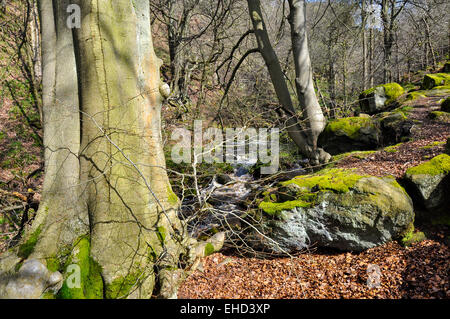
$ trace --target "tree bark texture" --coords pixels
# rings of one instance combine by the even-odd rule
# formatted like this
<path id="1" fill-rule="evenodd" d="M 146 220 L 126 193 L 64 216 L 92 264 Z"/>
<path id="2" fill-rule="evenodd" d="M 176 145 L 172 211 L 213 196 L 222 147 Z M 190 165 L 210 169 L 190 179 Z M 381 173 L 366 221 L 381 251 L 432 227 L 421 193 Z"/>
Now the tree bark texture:
<path id="1" fill-rule="evenodd" d="M 21 263 L 32 260 L 44 265 L 50 273 L 61 272 L 66 280 L 69 275 L 67 268 L 71 265 L 78 265 L 81 270 L 81 287 L 70 288 L 65 280 L 52 285 L 61 285 L 50 293 L 47 287 L 31 290 L 19 290 L 20 275 L 12 275 L 9 286 L 5 284 L 3 293 L 33 298 L 39 297 L 39 290 L 63 298 L 149 298 L 157 294 L 166 297 L 174 296 L 178 284 L 185 274 L 179 267 L 181 262 L 189 263 L 193 258 L 187 247 L 195 243 L 189 237 L 177 216 L 178 199 L 171 189 L 166 172 L 160 125 L 162 97 L 160 93 L 160 67 L 162 62 L 155 54 L 152 41 L 148 0 L 125 1 L 83 0 L 40 0 L 39 5 L 42 34 L 45 172 L 42 201 L 33 224 L 20 245 L 0 259 L 0 273 L 9 273 Z M 75 2 L 81 9 L 81 29 L 72 29 L 67 27 L 67 7 Z M 40 274 L 39 281 L 48 282 L 47 274 Z M 2 290 L 1 285 L 6 279 L 0 276 L 0 295 Z"/>

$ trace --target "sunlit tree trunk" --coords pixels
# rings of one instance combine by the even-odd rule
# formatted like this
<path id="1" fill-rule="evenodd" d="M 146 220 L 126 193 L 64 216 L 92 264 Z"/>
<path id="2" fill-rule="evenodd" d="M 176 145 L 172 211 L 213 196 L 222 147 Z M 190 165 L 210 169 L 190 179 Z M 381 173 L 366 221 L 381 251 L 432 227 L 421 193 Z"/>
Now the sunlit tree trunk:
<path id="1" fill-rule="evenodd" d="M 147 0 L 126 0 L 104 1 L 81 0 L 74 2 L 81 6 L 81 29 L 67 28 L 67 8 L 74 0 L 41 0 L 39 4 L 42 29 L 43 89 L 44 116 L 45 176 L 41 205 L 32 226 L 19 246 L 0 259 L 0 273 L 10 273 L 25 260 L 36 260 L 52 273 L 61 272 L 66 280 L 71 263 L 81 268 L 81 288 L 68 287 L 67 280 L 51 283 L 60 286 L 52 293 L 62 298 L 149 298 L 153 295 L 173 297 L 184 272 L 180 270 L 180 256 L 188 256 L 189 252 L 186 247 L 192 244 L 176 214 L 178 199 L 172 191 L 167 177 L 161 139 L 160 119 L 161 115 L 160 72 L 161 61 L 154 52 L 150 27 L 149 4 Z M 46 286 L 3 291 L 11 297 L 37 298 Z M 7 288 L 14 286 L 14 280 L 22 280 L 20 272 L 7 283 L 4 275 L 0 280 Z M 46 280 L 45 274 L 39 273 L 31 286 Z"/>
<path id="2" fill-rule="evenodd" d="M 326 122 L 315 92 L 313 78 L 313 74 L 309 52 L 308 43 L 308 39 L 306 29 L 306 4 L 304 0 L 289 0 L 290 12 L 289 20 L 291 27 L 291 35 L 296 75 L 295 81 L 297 94 L 301 109 L 302 107 L 308 128 L 307 133 L 310 145 L 316 150 L 318 137 L 325 127 Z"/>
<path id="3" fill-rule="evenodd" d="M 280 104 L 288 116 L 287 125 L 288 134 L 298 147 L 303 154 L 311 159 L 314 163 L 325 162 L 329 161 L 330 155 L 317 147 L 317 140 L 318 136 L 324 127 L 325 121 L 314 91 L 311 66 L 307 46 L 306 30 L 302 29 L 305 25 L 303 6 L 303 1 L 296 1 L 292 2 L 294 12 L 292 12 L 293 44 L 296 67 L 296 80 L 300 103 L 305 115 L 307 127 L 305 132 L 299 124 L 295 110 L 285 78 L 278 58 L 271 44 L 264 21 L 259 0 L 247 0 L 249 12 L 259 49 L 268 69 L 270 77 Z"/>
<path id="4" fill-rule="evenodd" d="M 367 90 L 367 45 L 366 24 L 367 26 L 366 19 L 367 15 L 366 10 L 366 0 L 361 0 L 361 26 L 362 48 L 362 67 L 363 71 L 362 78 L 362 86 L 363 90 Z"/>

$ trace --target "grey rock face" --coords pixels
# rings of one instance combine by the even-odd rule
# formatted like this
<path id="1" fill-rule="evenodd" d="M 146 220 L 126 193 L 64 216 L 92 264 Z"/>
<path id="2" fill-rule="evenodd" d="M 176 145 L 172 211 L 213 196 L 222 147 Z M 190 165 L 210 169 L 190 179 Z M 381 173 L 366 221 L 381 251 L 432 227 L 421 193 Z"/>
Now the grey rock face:
<path id="1" fill-rule="evenodd" d="M 391 145 L 396 144 L 402 142 L 405 138 L 409 138 L 411 134 L 411 130 L 414 126 L 414 122 L 406 118 L 404 114 L 399 112 L 392 112 L 383 117 L 379 119 L 380 123 L 380 127 L 382 134 L 382 145 Z"/>
<path id="2" fill-rule="evenodd" d="M 345 251 L 361 251 L 372 248 L 402 236 L 411 226 L 414 220 L 414 213 L 412 201 L 402 188 L 380 178 L 369 177 L 360 179 L 347 193 L 338 193 L 327 191 L 319 193 L 315 205 L 309 208 L 299 207 L 284 211 L 276 218 L 267 218 L 263 229 L 270 239 L 262 239 L 261 243 L 263 247 L 277 253 L 298 251 L 310 247 L 326 247 L 335 248 Z"/>
<path id="3" fill-rule="evenodd" d="M 337 119 L 328 123 L 325 129 L 319 137 L 319 144 L 331 154 L 333 155 L 358 150 L 369 150 L 376 149 L 381 143 L 381 132 L 379 126 L 379 122 L 370 118 L 355 117 L 351 118 Z"/>
<path id="4" fill-rule="evenodd" d="M 56 292 L 61 287 L 63 280 L 63 276 L 58 272 L 51 272 L 39 261 L 35 259 L 31 259 L 25 261 L 20 269 L 17 273 L 9 275 L 3 274 L 0 280 L 0 298 L 7 299 L 39 299 L 47 289 L 54 289 Z"/>
<path id="5" fill-rule="evenodd" d="M 450 215 L 450 155 L 442 154 L 425 163 L 414 168 L 409 169 L 406 173 L 403 180 L 406 188 L 413 198 L 417 205 L 425 208 L 432 213 L 437 213 L 442 211 L 448 215 Z"/>
<path id="6" fill-rule="evenodd" d="M 367 99 L 365 103 L 361 103 L 361 110 L 365 113 L 370 114 L 374 114 L 383 110 L 384 110 L 387 99 L 384 88 L 382 87 L 378 87 L 374 89 L 374 92 L 364 98 Z"/>
<path id="7" fill-rule="evenodd" d="M 391 107 L 394 103 L 396 99 L 404 93 L 404 89 L 400 85 L 396 83 L 389 83 L 387 84 L 383 84 L 362 93 L 359 98 L 359 102 L 360 108 L 363 113 L 372 114 L 376 114 L 384 111 Z"/>

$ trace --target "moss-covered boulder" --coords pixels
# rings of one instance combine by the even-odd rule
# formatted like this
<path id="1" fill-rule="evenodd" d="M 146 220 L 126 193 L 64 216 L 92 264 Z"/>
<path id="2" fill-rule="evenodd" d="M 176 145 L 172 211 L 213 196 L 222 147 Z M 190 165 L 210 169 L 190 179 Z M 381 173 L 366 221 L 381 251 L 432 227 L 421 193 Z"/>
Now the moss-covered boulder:
<path id="1" fill-rule="evenodd" d="M 442 154 L 416 167 L 408 169 L 403 179 L 403 183 L 406 189 L 418 207 L 425 208 L 428 212 L 420 216 L 433 221 L 440 220 L 444 220 L 448 223 L 450 215 L 450 198 L 449 194 L 450 188 L 450 156 L 446 154 Z"/>
<path id="2" fill-rule="evenodd" d="M 329 122 L 322 133 L 319 138 L 319 144 L 331 154 L 333 155 L 358 150 L 369 150 L 377 148 L 380 145 L 381 135 L 378 122 L 370 118 L 362 117 L 350 117 L 348 118 L 336 119 Z"/>
<path id="3" fill-rule="evenodd" d="M 293 179 L 280 183 L 277 188 L 265 193 L 265 198 L 259 205 L 260 213 L 264 222 L 259 234 L 264 233 L 266 237 L 256 235 L 258 246 L 278 253 L 295 251 L 310 247 L 331 247 L 346 251 L 360 251 L 380 245 L 390 240 L 403 238 L 411 229 L 414 218 L 412 200 L 400 185 L 392 178 L 382 178 L 360 175 L 351 170 L 333 169 L 327 169 L 312 175 L 300 176 Z M 284 197 L 279 194 L 289 192 L 288 201 L 283 201 Z"/>
<path id="4" fill-rule="evenodd" d="M 412 101 L 421 98 L 426 98 L 426 96 L 423 91 L 412 91 L 414 92 L 409 92 L 406 96 L 406 100 L 408 101 Z"/>
<path id="5" fill-rule="evenodd" d="M 432 111 L 434 112 L 430 112 L 428 117 L 433 120 L 439 122 L 446 123 L 450 123 L 450 113 L 446 112 L 438 111 Z"/>
<path id="6" fill-rule="evenodd" d="M 405 100 L 408 101 L 417 100 L 415 99 L 430 97 L 444 97 L 444 98 L 450 94 L 450 85 L 446 85 L 442 86 L 438 86 L 434 87 L 431 89 L 427 89 L 412 91 L 407 94 Z"/>
<path id="7" fill-rule="evenodd" d="M 450 113 L 450 96 L 448 97 L 442 102 L 441 106 L 441 110 L 442 112 L 446 112 Z"/>
<path id="8" fill-rule="evenodd" d="M 63 281 L 63 277 L 58 271 L 52 272 L 46 266 L 36 259 L 31 259 L 24 261 L 17 273 L 3 273 L 0 278 L 0 299 L 4 298 L 11 299 L 37 299 L 42 297 L 43 293 L 48 292 L 52 294 L 60 289 Z"/>
<path id="9" fill-rule="evenodd" d="M 396 83 L 389 83 L 374 87 L 361 93 L 359 97 L 359 102 L 360 108 L 363 113 L 371 114 L 375 114 L 386 110 L 394 105 L 396 101 L 399 97 L 405 93 L 403 87 Z"/>
<path id="10" fill-rule="evenodd" d="M 319 138 L 319 144 L 331 154 L 333 155 L 355 151 L 373 150 L 383 146 L 392 145 L 406 141 L 410 136 L 415 121 L 408 119 L 408 112 L 401 107 L 390 112 L 384 112 L 373 116 L 361 117 L 352 117 L 332 120 L 327 125 Z"/>
<path id="11" fill-rule="evenodd" d="M 446 86 L 450 85 L 450 74 L 448 73 L 438 73 L 434 74 L 429 74 L 425 75 L 422 84 L 421 89 L 426 90 L 432 89 L 439 86 Z"/>
<path id="12" fill-rule="evenodd" d="M 442 71 L 446 73 L 450 73 L 450 61 L 447 61 L 444 65 Z"/>
<path id="13" fill-rule="evenodd" d="M 392 112 L 384 112 L 375 116 L 374 119 L 379 120 L 379 125 L 381 132 L 381 142 L 383 146 L 397 144 L 406 140 L 410 137 L 412 129 L 414 125 L 414 121 L 408 119 L 407 112 L 398 109 Z"/>

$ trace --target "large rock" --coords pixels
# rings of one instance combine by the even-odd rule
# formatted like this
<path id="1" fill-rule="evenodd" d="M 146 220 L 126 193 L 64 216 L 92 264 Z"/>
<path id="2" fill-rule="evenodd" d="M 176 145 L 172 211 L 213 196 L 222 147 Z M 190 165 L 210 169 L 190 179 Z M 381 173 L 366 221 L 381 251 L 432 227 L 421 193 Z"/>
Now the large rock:
<path id="1" fill-rule="evenodd" d="M 358 150 L 371 150 L 380 146 L 381 138 L 381 134 L 378 121 L 365 117 L 350 117 L 348 118 L 336 119 L 329 122 L 322 133 L 319 138 L 319 144 L 328 152 L 333 155 Z"/>
<path id="2" fill-rule="evenodd" d="M 403 87 L 396 83 L 388 83 L 372 88 L 361 93 L 359 98 L 359 102 L 360 108 L 363 113 L 372 114 L 379 113 L 386 110 L 392 106 L 398 97 L 405 93 Z"/>
<path id="3" fill-rule="evenodd" d="M 442 112 L 446 112 L 450 113 L 450 96 L 448 97 L 442 102 L 441 106 L 441 110 Z"/>
<path id="4" fill-rule="evenodd" d="M 444 65 L 442 71 L 446 73 L 450 73 L 450 63 L 448 60 Z"/>
<path id="5" fill-rule="evenodd" d="M 44 265 L 39 261 L 35 259 L 31 259 L 25 261 L 17 273 L 10 274 L 6 273 L 3 273 L 0 278 L 0 298 L 15 299 L 37 299 L 41 297 L 46 290 L 55 292 L 60 289 L 63 281 L 63 276 L 58 272 L 50 272 L 45 265 Z"/>
<path id="6" fill-rule="evenodd" d="M 381 131 L 381 142 L 384 146 L 397 144 L 398 143 L 403 142 L 411 136 L 411 131 L 414 125 L 414 121 L 410 120 L 405 112 L 399 111 L 395 111 L 393 112 L 385 112 L 380 114 L 375 117 L 379 122 L 379 126 Z"/>
<path id="7" fill-rule="evenodd" d="M 425 75 L 422 84 L 421 89 L 423 90 L 427 90 L 432 89 L 435 87 L 443 86 L 447 86 L 450 85 L 450 74 L 448 73 L 438 73 L 434 74 L 429 74 Z"/>
<path id="8" fill-rule="evenodd" d="M 429 211 L 425 214 L 419 215 L 419 217 L 429 219 L 436 222 L 450 224 L 450 170 L 450 156 L 446 154 L 442 154 L 425 163 L 407 170 L 403 180 L 404 185 L 418 207 L 426 208 Z"/>
<path id="9" fill-rule="evenodd" d="M 414 125 L 414 121 L 408 118 L 408 111 L 399 108 L 389 112 L 385 112 L 371 116 L 366 115 L 333 120 L 329 122 L 322 133 L 319 138 L 319 144 L 332 155 L 355 151 L 374 150 L 382 146 L 395 145 L 408 139 L 411 135 L 411 131 Z"/>
<path id="10" fill-rule="evenodd" d="M 429 113 L 428 117 L 434 121 L 444 123 L 449 123 L 450 125 L 450 113 L 446 112 L 438 111 L 433 111 Z"/>
<path id="11" fill-rule="evenodd" d="M 263 248 L 278 253 L 283 253 L 301 250 L 312 246 L 317 247 L 331 247 L 346 251 L 360 251 L 380 245 L 393 239 L 400 238 L 412 230 L 414 218 L 414 214 L 412 200 L 400 185 L 392 178 L 380 178 L 369 176 L 361 176 L 350 170 L 333 169 L 322 171 L 313 175 L 300 176 L 280 184 L 277 188 L 267 192 L 264 200 L 259 206 L 261 213 L 262 226 L 259 234 L 254 237 L 259 238 L 257 248 Z M 281 198 L 290 200 L 285 202 Z M 260 235 L 265 233 L 266 237 Z"/>

